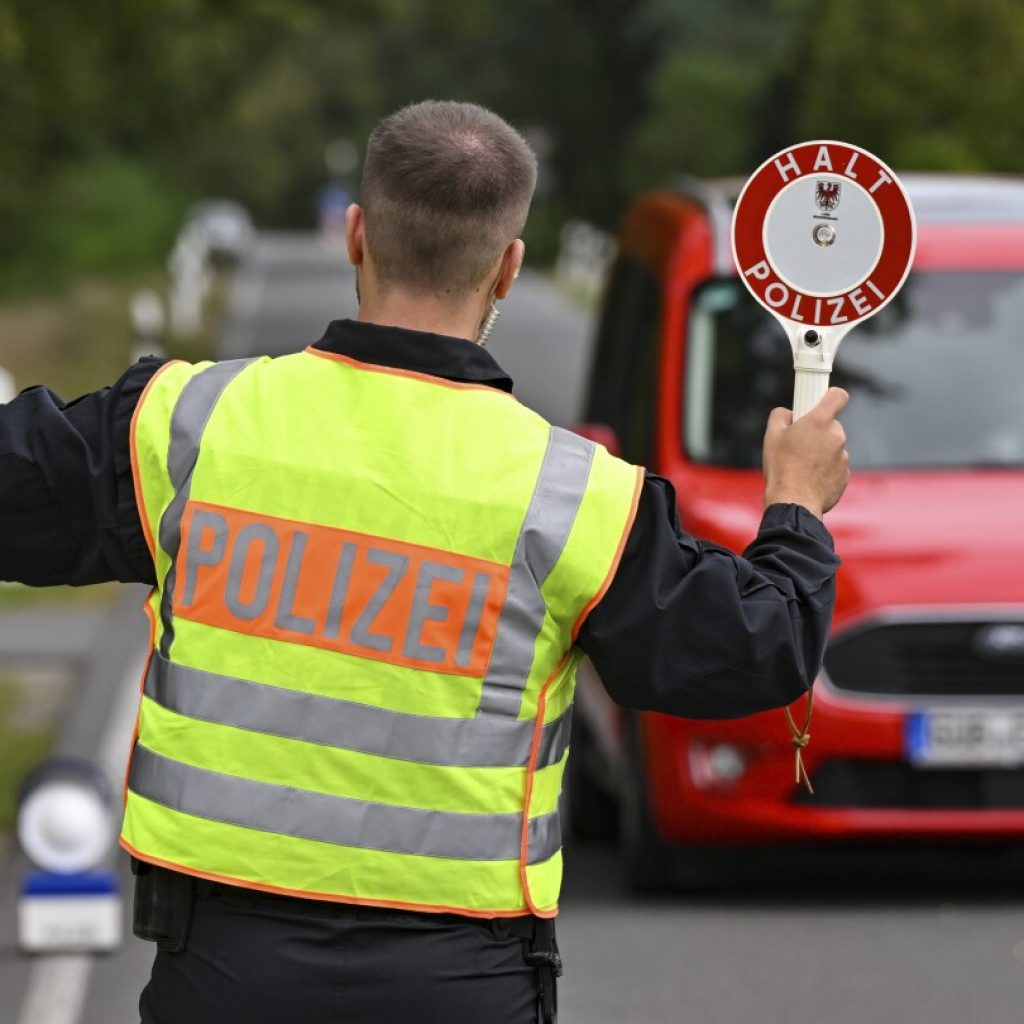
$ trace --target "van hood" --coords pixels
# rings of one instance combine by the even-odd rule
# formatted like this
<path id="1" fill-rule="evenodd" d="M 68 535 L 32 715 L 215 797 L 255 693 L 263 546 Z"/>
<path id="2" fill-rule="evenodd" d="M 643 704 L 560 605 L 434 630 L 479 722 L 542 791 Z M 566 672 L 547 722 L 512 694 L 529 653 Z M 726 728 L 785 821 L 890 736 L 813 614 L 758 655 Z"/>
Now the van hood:
<path id="1" fill-rule="evenodd" d="M 1024 616 L 1024 469 L 856 471 L 841 504 L 825 518 L 843 563 L 838 578 L 836 625 L 886 609 L 925 606 L 958 609 L 1016 605 Z M 732 474 L 731 487 L 718 472 L 710 480 L 689 480 L 689 500 L 684 500 L 684 527 L 740 551 L 757 530 L 762 479 L 755 473 Z"/>
<path id="2" fill-rule="evenodd" d="M 1017 605 L 1024 611 L 1024 470 L 972 470 L 859 473 L 839 507 L 826 519 L 844 563 L 839 579 L 836 622 L 887 607 L 928 605 L 952 608 Z"/>

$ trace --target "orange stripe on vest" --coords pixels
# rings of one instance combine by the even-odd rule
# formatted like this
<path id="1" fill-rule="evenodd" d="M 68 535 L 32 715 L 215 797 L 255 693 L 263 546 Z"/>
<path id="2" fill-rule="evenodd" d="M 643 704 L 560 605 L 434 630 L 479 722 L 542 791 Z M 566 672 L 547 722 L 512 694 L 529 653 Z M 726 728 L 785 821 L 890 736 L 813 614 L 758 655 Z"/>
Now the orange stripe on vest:
<path id="1" fill-rule="evenodd" d="M 173 609 L 175 616 L 231 631 L 334 650 L 359 657 L 443 673 L 479 677 L 485 676 L 508 583 L 508 566 L 390 539 L 192 501 L 185 508 Z"/>

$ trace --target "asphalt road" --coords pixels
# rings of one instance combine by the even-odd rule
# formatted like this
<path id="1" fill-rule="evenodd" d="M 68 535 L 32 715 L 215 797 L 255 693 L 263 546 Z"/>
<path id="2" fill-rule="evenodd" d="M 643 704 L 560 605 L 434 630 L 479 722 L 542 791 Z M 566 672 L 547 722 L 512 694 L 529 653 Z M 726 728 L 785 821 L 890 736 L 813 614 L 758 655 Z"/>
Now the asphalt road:
<path id="1" fill-rule="evenodd" d="M 356 315 L 355 281 L 342 251 L 336 246 L 326 246 L 309 235 L 277 234 L 264 237 L 247 269 L 241 274 L 231 300 L 231 317 L 223 341 L 221 356 L 228 359 L 256 353 L 278 354 L 296 350 L 319 339 L 328 321 Z M 569 425 L 579 418 L 588 354 L 589 328 L 584 314 L 537 274 L 524 270 L 506 301 L 499 303 L 502 315 L 487 346 L 515 382 L 519 397 L 558 425 Z"/>
<path id="2" fill-rule="evenodd" d="M 882 888 L 848 876 L 783 890 L 769 877 L 754 895 L 725 892 L 639 901 L 623 891 L 613 846 L 580 846 L 568 840 L 567 882 L 558 932 L 568 970 L 560 988 L 563 1024 L 922 1024 L 1019 1024 L 1024 1018 L 1024 906 L 1014 879 L 994 879 L 981 888 L 955 873 L 909 895 L 893 883 Z M 327 320 L 354 313 L 354 286 L 340 254 L 303 235 L 263 238 L 250 267 L 239 277 L 222 356 L 285 352 L 317 340 Z M 520 397 L 559 423 L 576 420 L 589 328 L 585 318 L 539 275 L 523 274 L 507 303 L 490 348 L 516 379 Z M 136 1024 L 132 1012 L 152 954 L 149 946 L 130 940 L 123 952 L 94 964 L 79 1024 Z M 26 982 L 8 950 L 9 923 L 0 933 L 0 1022 L 17 1022 Z M 117 695 L 93 688 L 87 718 Z"/>
<path id="3" fill-rule="evenodd" d="M 623 891 L 613 847 L 574 850 L 567 849 L 567 880 L 558 932 L 567 964 L 562 990 L 566 1024 L 926 1024 L 1018 1024 L 1024 1017 L 1024 922 L 1019 883 L 1006 879 L 979 882 L 954 873 L 906 892 L 900 885 L 843 877 L 779 889 L 770 876 L 754 892 L 672 896 L 639 900 Z"/>

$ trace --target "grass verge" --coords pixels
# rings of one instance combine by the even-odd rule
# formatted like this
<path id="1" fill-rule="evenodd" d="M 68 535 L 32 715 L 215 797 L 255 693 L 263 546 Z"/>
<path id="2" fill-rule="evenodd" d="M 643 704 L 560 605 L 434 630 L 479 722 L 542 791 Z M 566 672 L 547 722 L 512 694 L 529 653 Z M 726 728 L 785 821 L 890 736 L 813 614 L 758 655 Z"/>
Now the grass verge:
<path id="1" fill-rule="evenodd" d="M 53 747 L 55 737 L 53 729 L 37 722 L 27 727 L 18 724 L 18 709 L 23 697 L 23 685 L 9 677 L 0 677 L 0 831 L 11 828 L 15 822 L 17 794 L 22 780 L 39 762 L 48 756 Z"/>
<path id="2" fill-rule="evenodd" d="M 43 383 L 66 400 L 112 384 L 128 367 L 134 347 L 128 309 L 134 293 L 143 287 L 166 293 L 166 275 L 157 267 L 128 274 L 81 279 L 55 297 L 0 301 L 0 365 L 13 374 L 17 390 Z M 117 586 L 30 588 L 14 584 L 0 584 L 0 609 L 45 604 L 94 604 L 112 600 Z M 197 335 L 168 342 L 168 355 L 194 361 L 213 357 L 230 282 L 222 272 L 217 274 L 207 300 L 202 329 Z"/>

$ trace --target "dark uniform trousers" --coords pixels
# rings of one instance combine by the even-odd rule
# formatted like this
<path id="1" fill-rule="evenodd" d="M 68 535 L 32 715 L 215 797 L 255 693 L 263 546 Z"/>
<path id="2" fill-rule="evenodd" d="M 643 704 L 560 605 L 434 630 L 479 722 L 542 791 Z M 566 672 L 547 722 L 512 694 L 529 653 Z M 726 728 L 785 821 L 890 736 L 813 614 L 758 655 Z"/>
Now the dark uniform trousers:
<path id="1" fill-rule="evenodd" d="M 534 1024 L 541 1019 L 539 973 L 527 961 L 528 943 L 512 931 L 522 931 L 523 921 L 481 920 L 448 914 L 417 913 L 294 898 L 199 881 L 194 887 L 190 922 L 175 953 L 162 941 L 140 1001 L 141 1024 L 326 1024 L 411 1022 L 426 1024 Z"/>

